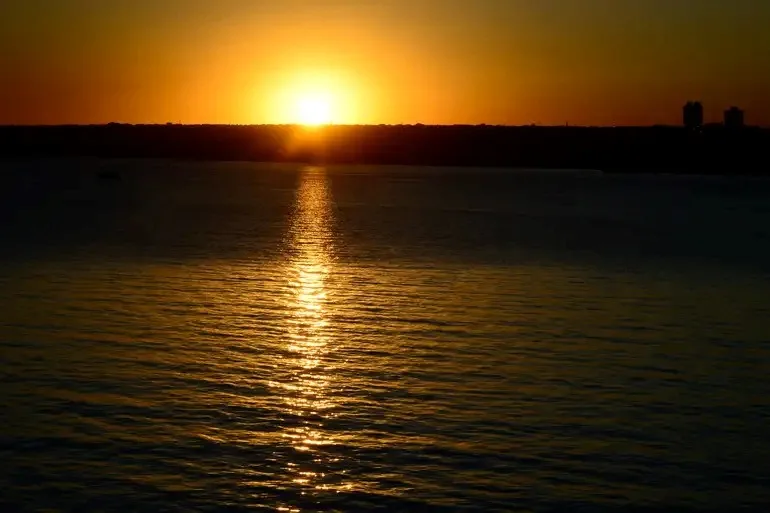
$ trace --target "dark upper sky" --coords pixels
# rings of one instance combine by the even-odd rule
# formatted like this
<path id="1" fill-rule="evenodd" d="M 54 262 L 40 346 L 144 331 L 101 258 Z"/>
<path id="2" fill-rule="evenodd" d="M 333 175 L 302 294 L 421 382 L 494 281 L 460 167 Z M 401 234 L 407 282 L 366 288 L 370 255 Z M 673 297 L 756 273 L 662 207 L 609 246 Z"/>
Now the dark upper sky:
<path id="1" fill-rule="evenodd" d="M 310 119 L 318 108 L 332 121 L 344 123 L 381 123 L 630 124 L 679 123 L 681 105 L 690 98 L 703 100 L 708 118 L 718 120 L 722 110 L 734 103 L 746 109 L 749 123 L 770 124 L 770 0 L 82 0 L 1 0 L 0 5 L 0 123 L 189 122 L 239 123 L 290 122 Z"/>

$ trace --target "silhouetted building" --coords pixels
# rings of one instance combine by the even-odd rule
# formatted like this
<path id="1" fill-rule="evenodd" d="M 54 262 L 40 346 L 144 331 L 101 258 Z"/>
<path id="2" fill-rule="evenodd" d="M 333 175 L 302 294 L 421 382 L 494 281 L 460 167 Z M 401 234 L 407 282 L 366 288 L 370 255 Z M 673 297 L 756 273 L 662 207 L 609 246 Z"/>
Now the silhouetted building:
<path id="1" fill-rule="evenodd" d="M 732 128 L 740 128 L 744 126 L 744 111 L 734 106 L 724 112 L 724 123 L 725 127 Z"/>
<path id="2" fill-rule="evenodd" d="M 683 123 L 686 128 L 700 128 L 703 124 L 703 108 L 701 102 L 688 102 L 683 108 Z"/>

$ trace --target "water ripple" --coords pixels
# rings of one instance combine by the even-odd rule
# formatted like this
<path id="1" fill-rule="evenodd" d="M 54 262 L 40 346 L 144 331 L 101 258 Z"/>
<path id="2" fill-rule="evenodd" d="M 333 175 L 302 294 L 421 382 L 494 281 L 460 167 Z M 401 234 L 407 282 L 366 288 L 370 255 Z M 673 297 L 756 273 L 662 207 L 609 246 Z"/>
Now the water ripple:
<path id="1" fill-rule="evenodd" d="M 260 172 L 245 164 L 222 165 L 216 172 L 187 165 L 160 164 L 127 176 L 120 190 L 104 191 L 97 182 L 70 193 L 98 199 L 72 210 L 48 190 L 55 214 L 84 225 L 37 241 L 14 228 L 0 261 L 0 403 L 5 415 L 0 430 L 0 504 L 10 511 L 700 511 L 759 510 L 770 501 L 770 448 L 765 433 L 770 416 L 765 274 L 731 256 L 718 265 L 691 256 L 682 267 L 672 238 L 643 258 L 617 227 L 632 225 L 650 240 L 660 216 L 633 200 L 625 211 L 616 199 L 629 183 L 610 179 L 557 177 L 553 183 L 505 175 L 448 175 L 440 185 L 432 174 L 404 177 L 408 171 L 383 171 L 375 178 L 342 169 L 276 167 Z M 715 204 L 715 192 L 699 182 L 688 186 L 646 183 L 632 185 L 638 194 L 685 194 L 694 203 Z M 586 204 L 561 226 L 552 222 L 566 207 L 548 203 L 553 191 L 591 196 L 600 206 Z M 589 219 L 608 232 L 600 240 L 571 238 Z M 28 221 L 30 234 L 46 230 L 37 217 Z M 620 210 L 608 218 L 605 202 Z M 755 201 L 756 183 L 744 201 Z M 1 208 L 15 208 L 11 194 Z M 738 202 L 736 191 L 721 201 Z"/>

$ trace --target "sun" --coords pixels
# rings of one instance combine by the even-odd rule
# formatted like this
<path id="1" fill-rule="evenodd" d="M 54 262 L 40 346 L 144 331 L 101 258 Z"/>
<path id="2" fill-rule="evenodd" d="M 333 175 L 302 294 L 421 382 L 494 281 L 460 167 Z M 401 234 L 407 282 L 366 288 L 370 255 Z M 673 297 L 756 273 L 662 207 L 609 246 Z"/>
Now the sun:
<path id="1" fill-rule="evenodd" d="M 311 126 L 316 126 L 330 124 L 332 117 L 332 102 L 328 95 L 318 93 L 316 94 L 303 94 L 297 97 L 295 101 L 295 113 L 296 121 L 301 124 Z"/>
<path id="2" fill-rule="evenodd" d="M 260 123 L 264 122 L 283 125 L 301 125 L 308 128 L 315 128 L 333 124 L 337 125 L 356 124 L 359 120 L 359 106 L 363 104 L 358 80 L 355 75 L 343 70 L 324 70 L 309 68 L 277 70 L 263 78 L 264 82 L 257 84 L 252 97 L 263 105 L 257 108 L 262 112 L 257 114 Z"/>

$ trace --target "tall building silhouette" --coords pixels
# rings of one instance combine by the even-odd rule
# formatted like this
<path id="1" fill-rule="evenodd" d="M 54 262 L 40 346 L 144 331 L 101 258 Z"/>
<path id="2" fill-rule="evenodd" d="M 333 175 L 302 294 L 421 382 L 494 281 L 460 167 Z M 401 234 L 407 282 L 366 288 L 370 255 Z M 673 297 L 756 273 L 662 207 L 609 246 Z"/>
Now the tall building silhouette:
<path id="1" fill-rule="evenodd" d="M 700 128 L 703 124 L 703 105 L 699 102 L 688 101 L 683 108 L 683 123 L 686 128 Z"/>
<path id="2" fill-rule="evenodd" d="M 744 111 L 734 106 L 724 112 L 724 126 L 730 128 L 739 128 L 744 126 Z"/>

